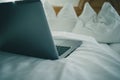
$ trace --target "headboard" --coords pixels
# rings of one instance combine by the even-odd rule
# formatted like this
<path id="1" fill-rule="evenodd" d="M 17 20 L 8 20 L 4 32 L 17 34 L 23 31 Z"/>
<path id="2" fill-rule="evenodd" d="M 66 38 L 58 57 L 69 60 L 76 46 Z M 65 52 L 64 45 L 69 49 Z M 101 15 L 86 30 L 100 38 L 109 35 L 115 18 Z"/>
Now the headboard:
<path id="1" fill-rule="evenodd" d="M 112 5 L 116 10 L 119 14 L 120 16 L 120 0 L 80 0 L 77 7 L 74 7 L 75 10 L 77 15 L 79 16 L 81 14 L 84 7 L 85 2 L 89 2 L 89 3 L 96 12 L 97 14 L 99 12 L 104 2 L 110 2 Z M 58 13 L 62 7 L 63 6 L 54 6 L 54 9 L 55 11 L 57 15 Z"/>

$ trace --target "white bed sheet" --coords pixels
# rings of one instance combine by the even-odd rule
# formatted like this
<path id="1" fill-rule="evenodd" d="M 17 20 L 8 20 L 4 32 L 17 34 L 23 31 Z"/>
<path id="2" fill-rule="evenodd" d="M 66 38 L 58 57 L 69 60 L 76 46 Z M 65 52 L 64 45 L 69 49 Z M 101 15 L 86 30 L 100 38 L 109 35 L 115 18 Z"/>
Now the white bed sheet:
<path id="1" fill-rule="evenodd" d="M 118 53 L 120 54 L 120 43 L 113 43 L 109 45 L 111 49 L 112 49 Z"/>
<path id="2" fill-rule="evenodd" d="M 67 39 L 82 40 L 83 42 L 83 44 L 69 56 L 66 58 L 61 59 L 53 61 L 51 60 L 45 60 L 37 58 L 23 56 L 14 54 L 6 53 L 1 53 L 0 51 L 0 80 L 120 80 L 120 75 L 119 77 L 120 71 L 120 55 L 108 47 L 109 46 L 99 44 L 93 39 L 95 38 L 89 37 L 87 39 L 87 36 L 81 37 L 78 35 L 75 36 L 75 34 L 69 33 L 65 33 L 65 34 L 61 32 L 60 35 L 59 33 L 53 36 L 58 38 L 61 37 L 65 38 L 65 35 Z M 58 35 L 60 36 L 58 37 L 56 36 Z"/>

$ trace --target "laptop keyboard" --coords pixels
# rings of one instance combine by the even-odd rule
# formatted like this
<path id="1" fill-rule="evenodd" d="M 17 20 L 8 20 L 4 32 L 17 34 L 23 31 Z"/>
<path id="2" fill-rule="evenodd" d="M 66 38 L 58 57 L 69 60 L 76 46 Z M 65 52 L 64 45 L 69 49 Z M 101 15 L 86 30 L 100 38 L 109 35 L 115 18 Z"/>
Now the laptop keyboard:
<path id="1" fill-rule="evenodd" d="M 72 47 L 60 46 L 56 46 L 59 56 L 60 56 Z"/>

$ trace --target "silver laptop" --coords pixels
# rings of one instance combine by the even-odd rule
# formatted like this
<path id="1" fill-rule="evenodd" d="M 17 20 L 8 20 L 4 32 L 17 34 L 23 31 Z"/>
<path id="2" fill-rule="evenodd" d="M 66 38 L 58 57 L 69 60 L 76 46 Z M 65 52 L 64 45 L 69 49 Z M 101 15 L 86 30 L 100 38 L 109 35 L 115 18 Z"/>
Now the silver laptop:
<path id="1" fill-rule="evenodd" d="M 28 56 L 40 58 L 46 59 L 50 59 L 54 60 L 60 58 L 66 57 L 67 56 L 78 47 L 80 46 L 81 42 L 79 41 L 61 40 L 55 40 L 55 45 L 54 42 L 54 41 L 51 35 L 51 34 L 46 18 L 44 11 L 43 6 L 40 0 L 21 0 L 23 1 L 10 2 L 4 3 L 0 3 L 0 50 L 3 51 L 16 54 Z M 55 46 L 56 43 L 57 46 Z"/>

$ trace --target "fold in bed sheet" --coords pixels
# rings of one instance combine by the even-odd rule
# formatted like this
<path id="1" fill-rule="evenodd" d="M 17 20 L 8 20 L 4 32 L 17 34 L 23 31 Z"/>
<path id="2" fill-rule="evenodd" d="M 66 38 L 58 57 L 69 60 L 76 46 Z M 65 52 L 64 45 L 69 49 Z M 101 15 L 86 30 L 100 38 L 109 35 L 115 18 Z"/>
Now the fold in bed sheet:
<path id="1" fill-rule="evenodd" d="M 83 42 L 84 43 L 69 56 L 66 58 L 61 59 L 53 61 L 49 60 L 45 60 L 37 58 L 29 57 L 13 54 L 0 52 L 0 80 L 120 80 L 120 75 L 119 77 L 120 71 L 120 56 L 115 52 L 107 46 L 105 45 L 98 44 L 97 42 L 89 41 L 82 40 Z M 79 39 L 77 39 L 77 38 L 76 36 L 76 40 L 80 40 L 80 36 Z M 69 38 L 70 40 L 70 35 Z"/>
<path id="2" fill-rule="evenodd" d="M 120 54 L 120 43 L 113 43 L 109 45 L 111 49 L 112 49 Z"/>

